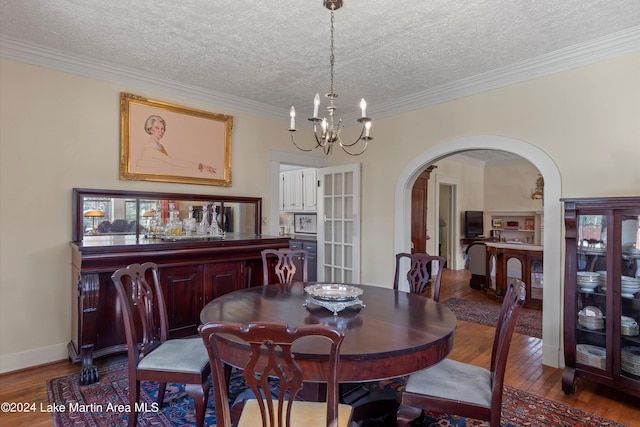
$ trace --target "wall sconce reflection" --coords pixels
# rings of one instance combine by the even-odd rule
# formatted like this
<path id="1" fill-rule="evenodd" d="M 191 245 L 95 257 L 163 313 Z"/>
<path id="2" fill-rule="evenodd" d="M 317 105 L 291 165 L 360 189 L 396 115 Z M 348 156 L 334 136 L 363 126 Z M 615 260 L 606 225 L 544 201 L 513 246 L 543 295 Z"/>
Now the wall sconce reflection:
<path id="1" fill-rule="evenodd" d="M 544 181 L 543 176 L 539 175 L 536 181 L 536 186 L 534 190 L 532 190 L 531 195 L 531 199 L 535 200 L 544 198 Z"/>

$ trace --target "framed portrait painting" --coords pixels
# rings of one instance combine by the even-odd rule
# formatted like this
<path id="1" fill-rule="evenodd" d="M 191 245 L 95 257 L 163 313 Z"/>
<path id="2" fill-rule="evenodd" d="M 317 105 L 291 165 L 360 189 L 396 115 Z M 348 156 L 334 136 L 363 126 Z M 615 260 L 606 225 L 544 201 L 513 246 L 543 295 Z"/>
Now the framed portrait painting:
<path id="1" fill-rule="evenodd" d="M 152 100 L 123 92 L 120 97 L 121 133 L 120 179 L 226 186 L 231 186 L 231 139 L 233 123 L 233 116 L 201 111 L 160 101 Z"/>

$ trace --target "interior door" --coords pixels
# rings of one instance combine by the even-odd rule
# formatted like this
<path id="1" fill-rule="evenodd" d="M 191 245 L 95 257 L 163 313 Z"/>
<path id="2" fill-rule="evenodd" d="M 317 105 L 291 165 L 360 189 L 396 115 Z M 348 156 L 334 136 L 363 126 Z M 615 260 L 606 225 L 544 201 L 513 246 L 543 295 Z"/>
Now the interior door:
<path id="1" fill-rule="evenodd" d="M 319 186 L 317 231 L 318 251 L 318 281 L 342 283 L 359 283 L 360 279 L 360 191 L 361 185 L 360 164 L 349 164 L 340 166 L 318 169 Z"/>
<path id="2" fill-rule="evenodd" d="M 426 253 L 426 243 L 430 236 L 428 235 L 427 224 L 428 196 L 428 183 L 431 172 L 437 166 L 430 166 L 423 171 L 417 179 L 412 189 L 411 216 L 411 240 L 412 244 L 411 253 Z"/>

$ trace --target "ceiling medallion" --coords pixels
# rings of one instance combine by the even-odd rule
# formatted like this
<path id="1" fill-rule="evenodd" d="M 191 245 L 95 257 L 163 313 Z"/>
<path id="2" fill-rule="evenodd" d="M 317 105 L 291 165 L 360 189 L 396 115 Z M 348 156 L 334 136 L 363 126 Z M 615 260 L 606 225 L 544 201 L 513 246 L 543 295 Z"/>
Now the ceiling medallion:
<path id="1" fill-rule="evenodd" d="M 320 103 L 320 97 L 318 93 L 314 96 L 314 102 L 313 117 L 307 119 L 313 123 L 313 129 L 316 142 L 316 146 L 308 149 L 300 147 L 295 141 L 294 134 L 297 130 L 295 127 L 295 109 L 292 105 L 290 112 L 290 126 L 289 130 L 293 144 L 297 148 L 303 151 L 312 151 L 313 149 L 320 148 L 324 151 L 325 155 L 329 155 L 332 151 L 335 142 L 348 154 L 354 156 L 360 155 L 366 150 L 369 141 L 373 139 L 370 135 L 371 119 L 366 116 L 366 103 L 363 98 L 360 103 L 361 116 L 357 121 L 362 124 L 362 129 L 358 138 L 353 143 L 344 143 L 340 136 L 343 126 L 342 120 L 339 118 L 336 124 L 334 115 L 337 108 L 335 105 L 335 100 L 338 96 L 334 91 L 334 67 L 335 63 L 334 48 L 334 11 L 343 6 L 343 0 L 324 0 L 323 5 L 331 11 L 330 52 L 330 92 L 324 96 L 328 99 L 327 112 L 327 116 L 320 118 L 318 114 Z M 356 145 L 360 142 L 364 143 L 355 150 Z M 354 147 L 354 151 L 351 151 L 351 147 Z"/>

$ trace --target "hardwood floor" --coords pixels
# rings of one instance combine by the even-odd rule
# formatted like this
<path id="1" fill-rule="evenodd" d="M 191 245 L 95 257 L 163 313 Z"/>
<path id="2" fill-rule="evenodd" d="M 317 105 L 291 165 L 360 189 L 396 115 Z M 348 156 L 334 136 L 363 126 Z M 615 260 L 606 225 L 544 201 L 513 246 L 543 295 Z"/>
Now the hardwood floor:
<path id="1" fill-rule="evenodd" d="M 629 426 L 640 425 L 640 400 L 614 390 L 579 379 L 576 393 L 566 396 L 561 389 L 562 370 L 542 366 L 541 361 L 542 340 L 515 333 L 512 342 L 505 384 L 612 420 Z M 0 402 L 8 402 L 34 404 L 36 408 L 34 412 L 12 413 L 0 412 L 0 426 L 49 426 L 53 425 L 50 413 L 40 411 L 41 405 L 44 409 L 48 403 L 46 384 L 47 379 L 78 372 L 78 366 L 65 361 L 55 363 L 0 375 Z M 483 366 L 488 366 L 494 329 L 483 325 L 460 321 L 455 336 L 455 345 L 450 357 L 454 359 Z M 490 301 L 479 291 L 468 288 L 468 270 L 455 271 L 445 270 L 442 281 L 441 300 L 453 297 L 485 301 Z M 106 363 L 103 359 L 98 365 Z"/>

